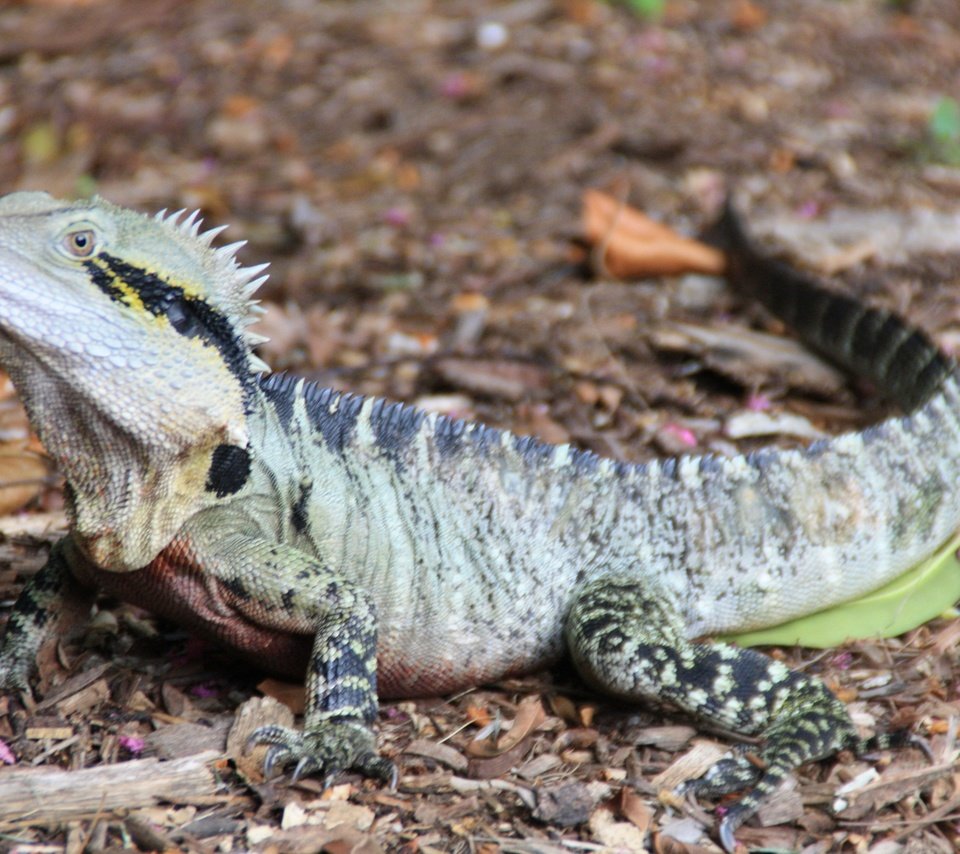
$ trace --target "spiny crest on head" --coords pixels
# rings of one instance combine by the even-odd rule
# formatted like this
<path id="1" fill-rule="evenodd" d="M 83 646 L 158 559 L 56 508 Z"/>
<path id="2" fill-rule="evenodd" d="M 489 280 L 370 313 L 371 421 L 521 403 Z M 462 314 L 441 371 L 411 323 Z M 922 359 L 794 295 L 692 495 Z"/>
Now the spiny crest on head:
<path id="1" fill-rule="evenodd" d="M 212 242 L 229 226 L 223 225 L 201 231 L 203 221 L 197 209 L 185 216 L 186 208 L 170 213 L 164 208 L 155 215 L 155 221 L 170 229 L 179 239 L 187 238 L 199 252 L 198 259 L 205 268 L 211 287 L 205 295 L 211 304 L 231 318 L 248 345 L 252 348 L 267 341 L 266 337 L 248 329 L 266 312 L 253 295 L 267 280 L 268 263 L 244 267 L 236 259 L 236 254 L 246 243 L 245 239 L 215 249 Z M 268 366 L 255 356 L 250 356 L 251 369 L 255 372 L 268 371 Z"/>

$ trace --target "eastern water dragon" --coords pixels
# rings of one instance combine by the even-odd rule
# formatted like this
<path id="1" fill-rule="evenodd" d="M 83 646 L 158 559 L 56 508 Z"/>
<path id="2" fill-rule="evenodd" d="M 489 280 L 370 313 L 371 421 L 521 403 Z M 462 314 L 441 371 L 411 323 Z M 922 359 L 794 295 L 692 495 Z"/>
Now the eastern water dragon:
<path id="1" fill-rule="evenodd" d="M 272 669 L 307 680 L 307 706 L 302 730 L 264 726 L 254 740 L 271 746 L 266 763 L 326 774 L 349 768 L 392 781 L 395 766 L 377 752 L 374 730 L 379 698 L 436 695 L 538 668 L 568 653 L 587 682 L 621 699 L 667 701 L 722 729 L 761 738 L 754 757 L 736 749 L 690 787 L 700 795 L 745 790 L 721 821 L 720 841 L 732 849 L 734 831 L 797 765 L 847 748 L 860 751 L 891 738 L 861 739 L 842 703 L 822 683 L 754 650 L 703 641 L 704 637 L 776 624 L 864 594 L 902 574 L 960 527 L 960 390 L 955 365 L 926 336 L 885 311 L 869 308 L 754 250 L 729 209 L 713 231 L 728 253 L 731 284 L 781 317 L 812 347 L 878 385 L 906 414 L 799 449 L 770 449 L 739 456 L 685 456 L 632 465 L 394 403 L 321 388 L 292 376 L 271 374 L 252 351 L 262 269 L 239 266 L 235 246 L 213 247 L 219 229 L 202 232 L 196 215 L 145 216 L 101 200 L 70 202 L 24 191 L 0 198 L 0 355 L 48 452 L 65 475 L 70 529 L 14 605 L 0 650 L 0 689 L 25 690 L 38 651 L 99 589 L 180 622 Z"/>

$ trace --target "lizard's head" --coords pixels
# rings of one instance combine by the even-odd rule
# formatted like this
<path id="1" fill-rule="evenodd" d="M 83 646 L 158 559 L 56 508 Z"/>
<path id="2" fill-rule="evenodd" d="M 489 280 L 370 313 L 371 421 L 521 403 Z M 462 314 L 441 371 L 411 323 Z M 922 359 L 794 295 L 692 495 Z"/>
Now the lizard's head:
<path id="1" fill-rule="evenodd" d="M 263 280 L 261 268 L 241 268 L 234 256 L 239 244 L 215 249 L 211 245 L 219 229 L 202 233 L 196 215 L 182 219 L 182 213 L 150 217 L 98 200 L 65 203 L 44 193 L 22 192 L 0 197 L 0 363 L 9 372 L 44 443 L 65 474 L 74 496 L 75 532 L 84 536 L 99 559 L 130 567 L 153 557 L 188 515 L 204 503 L 233 493 L 243 484 L 249 469 L 248 418 L 256 387 L 255 372 L 267 367 L 251 353 L 251 345 L 261 339 L 246 330 L 259 311 L 249 298 Z"/>
<path id="2" fill-rule="evenodd" d="M 22 192 L 0 197 L 0 337 L 4 339 L 0 356 L 15 380 L 36 369 L 65 381 L 118 428 L 146 443 L 164 443 L 171 451 L 218 430 L 228 443 L 245 445 L 245 407 L 254 372 L 265 367 L 249 350 L 258 339 L 245 330 L 257 313 L 249 297 L 264 278 L 257 278 L 264 268 L 240 268 L 233 255 L 240 244 L 214 249 L 211 244 L 219 229 L 201 233 L 196 214 L 181 221 L 181 213 L 153 218 L 98 200 L 65 203 L 44 193 Z"/>

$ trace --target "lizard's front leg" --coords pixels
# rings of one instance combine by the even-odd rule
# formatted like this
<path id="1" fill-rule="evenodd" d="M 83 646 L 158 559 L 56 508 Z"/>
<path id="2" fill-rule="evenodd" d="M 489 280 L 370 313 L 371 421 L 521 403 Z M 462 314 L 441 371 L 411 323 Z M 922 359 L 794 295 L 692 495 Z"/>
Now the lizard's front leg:
<path id="1" fill-rule="evenodd" d="M 291 546 L 244 535 L 234 535 L 217 542 L 211 550 L 198 549 L 205 571 L 213 572 L 231 592 L 232 607 L 258 626 L 314 636 L 306 677 L 306 705 L 303 731 L 277 726 L 263 726 L 253 733 L 250 742 L 271 745 L 265 764 L 267 774 L 275 764 L 297 763 L 293 776 L 315 772 L 328 776 L 349 767 L 394 783 L 396 775 L 393 763 L 377 755 L 373 724 L 377 716 L 376 649 L 377 628 L 375 608 L 366 592 L 307 554 Z"/>
<path id="2" fill-rule="evenodd" d="M 35 668 L 37 656 L 43 643 L 49 639 L 60 637 L 69 626 L 89 615 L 95 592 L 92 588 L 83 587 L 76 579 L 72 570 L 73 562 L 82 560 L 70 539 L 65 537 L 53 546 L 47 561 L 40 571 L 27 582 L 15 603 L 7 624 L 0 648 L 0 691 L 29 691 L 29 678 Z"/>

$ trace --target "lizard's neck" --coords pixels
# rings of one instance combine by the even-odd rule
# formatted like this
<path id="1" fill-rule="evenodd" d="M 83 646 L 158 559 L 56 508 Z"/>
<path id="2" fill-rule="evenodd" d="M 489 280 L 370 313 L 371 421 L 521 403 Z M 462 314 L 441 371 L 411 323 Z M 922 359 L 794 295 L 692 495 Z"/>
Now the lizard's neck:
<path id="1" fill-rule="evenodd" d="M 123 572 L 145 566 L 167 545 L 188 517 L 217 499 L 204 488 L 214 449 L 223 441 L 223 436 L 195 436 L 190 444 L 178 443 L 162 432 L 159 425 L 147 425 L 140 436 L 112 421 L 108 410 L 22 354 L 18 361 L 6 360 L 13 381 L 45 448 L 66 478 L 68 511 L 74 541 L 98 567 Z"/>

